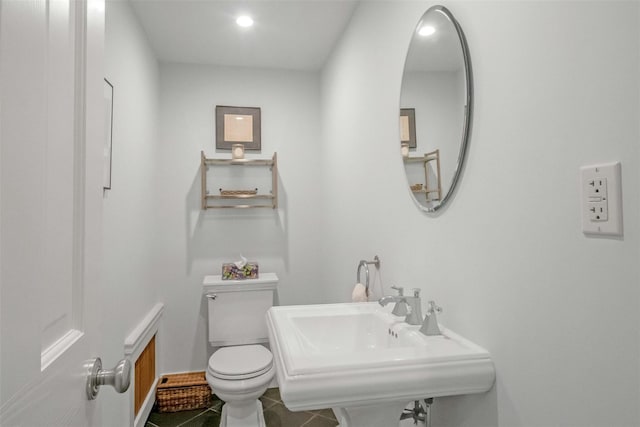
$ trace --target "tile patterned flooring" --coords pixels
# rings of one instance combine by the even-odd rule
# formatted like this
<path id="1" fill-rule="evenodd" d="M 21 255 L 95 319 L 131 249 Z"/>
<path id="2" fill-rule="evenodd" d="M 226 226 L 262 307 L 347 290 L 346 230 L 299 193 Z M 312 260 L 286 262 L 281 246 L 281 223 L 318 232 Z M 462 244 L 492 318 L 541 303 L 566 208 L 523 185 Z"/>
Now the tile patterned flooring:
<path id="1" fill-rule="evenodd" d="M 277 388 L 269 389 L 260 399 L 263 406 L 263 412 L 267 427 L 335 427 L 339 425 L 331 410 L 292 412 L 287 409 L 282 402 Z M 214 395 L 213 403 L 210 408 L 172 413 L 160 413 L 152 411 L 144 427 L 219 427 L 222 407 L 223 402 Z"/>

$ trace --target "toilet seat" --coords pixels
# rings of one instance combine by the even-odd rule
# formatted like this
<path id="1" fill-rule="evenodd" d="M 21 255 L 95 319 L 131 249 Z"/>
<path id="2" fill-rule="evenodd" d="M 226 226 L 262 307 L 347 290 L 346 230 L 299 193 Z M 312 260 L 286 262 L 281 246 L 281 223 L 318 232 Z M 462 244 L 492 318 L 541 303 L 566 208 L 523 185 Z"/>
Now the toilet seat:
<path id="1" fill-rule="evenodd" d="M 209 360 L 208 367 L 208 372 L 213 376 L 220 379 L 229 380 L 243 380 L 257 377 L 267 372 L 271 369 L 273 362 L 273 356 L 271 352 L 261 345 L 246 345 L 242 346 L 234 346 L 221 348 L 214 353 Z"/>

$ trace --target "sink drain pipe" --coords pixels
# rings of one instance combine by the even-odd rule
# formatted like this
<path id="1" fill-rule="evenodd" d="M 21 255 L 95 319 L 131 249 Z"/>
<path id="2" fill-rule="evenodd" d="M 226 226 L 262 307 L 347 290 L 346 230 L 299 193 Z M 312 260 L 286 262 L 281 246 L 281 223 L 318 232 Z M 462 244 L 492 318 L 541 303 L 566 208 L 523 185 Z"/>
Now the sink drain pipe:
<path id="1" fill-rule="evenodd" d="M 405 409 L 399 420 L 401 420 L 412 418 L 416 426 L 420 421 L 426 427 L 431 427 L 431 406 L 433 403 L 433 398 L 429 398 L 424 400 L 424 408 L 419 400 L 414 401 L 414 405 L 413 409 Z"/>

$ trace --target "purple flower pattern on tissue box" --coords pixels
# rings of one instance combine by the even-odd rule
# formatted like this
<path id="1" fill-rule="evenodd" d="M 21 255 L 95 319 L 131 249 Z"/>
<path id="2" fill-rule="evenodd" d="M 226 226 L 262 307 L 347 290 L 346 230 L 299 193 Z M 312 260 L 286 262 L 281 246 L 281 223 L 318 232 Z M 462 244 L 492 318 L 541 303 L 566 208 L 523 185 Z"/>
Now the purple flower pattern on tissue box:
<path id="1" fill-rule="evenodd" d="M 254 279 L 258 279 L 258 264 L 254 262 L 249 262 L 241 268 L 237 267 L 234 263 L 223 263 L 222 268 L 222 280 L 235 280 Z"/>

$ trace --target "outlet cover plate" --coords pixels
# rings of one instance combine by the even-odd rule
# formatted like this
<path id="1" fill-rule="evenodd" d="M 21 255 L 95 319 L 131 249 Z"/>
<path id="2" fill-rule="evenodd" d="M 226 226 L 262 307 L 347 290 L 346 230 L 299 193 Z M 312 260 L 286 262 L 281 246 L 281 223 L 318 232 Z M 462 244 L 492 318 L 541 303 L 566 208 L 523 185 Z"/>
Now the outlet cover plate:
<path id="1" fill-rule="evenodd" d="M 581 196 L 582 230 L 585 234 L 599 235 L 623 236 L 622 208 L 621 173 L 621 162 L 616 162 L 589 166 L 580 167 L 581 183 Z M 594 214 L 594 209 L 599 210 L 603 205 L 606 213 L 603 217 Z"/>

